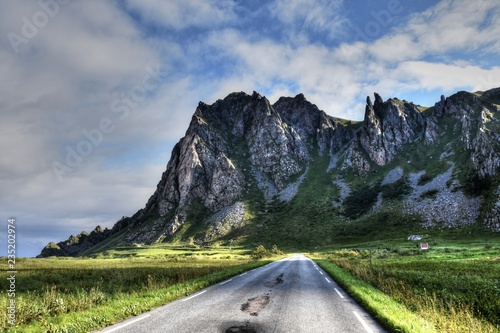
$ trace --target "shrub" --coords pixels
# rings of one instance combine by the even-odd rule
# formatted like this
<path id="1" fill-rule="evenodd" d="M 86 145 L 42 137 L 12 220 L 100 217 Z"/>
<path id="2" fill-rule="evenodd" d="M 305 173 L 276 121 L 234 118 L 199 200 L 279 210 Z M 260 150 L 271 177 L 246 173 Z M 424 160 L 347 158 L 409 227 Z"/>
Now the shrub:
<path id="1" fill-rule="evenodd" d="M 270 256 L 270 252 L 262 245 L 258 245 L 255 250 L 252 252 L 251 257 L 256 260 L 262 259 L 262 258 Z"/>
<path id="2" fill-rule="evenodd" d="M 273 255 L 282 255 L 284 254 L 283 251 L 280 250 L 276 244 L 275 243 L 272 247 L 271 252 Z"/>
<path id="3" fill-rule="evenodd" d="M 428 198 L 435 199 L 439 191 L 435 189 L 431 190 L 429 190 L 424 192 L 421 194 L 421 198 Z"/>
<path id="4" fill-rule="evenodd" d="M 429 175 L 426 173 L 422 175 L 421 175 L 418 181 L 417 185 L 422 186 L 428 183 L 434 179 Z"/>

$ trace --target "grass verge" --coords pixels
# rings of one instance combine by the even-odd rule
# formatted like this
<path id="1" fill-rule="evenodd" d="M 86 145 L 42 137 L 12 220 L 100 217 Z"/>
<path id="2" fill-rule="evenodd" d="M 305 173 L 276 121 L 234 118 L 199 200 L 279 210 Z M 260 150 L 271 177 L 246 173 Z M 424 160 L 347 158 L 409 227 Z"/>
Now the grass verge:
<path id="1" fill-rule="evenodd" d="M 332 263 L 326 260 L 316 260 L 319 266 L 325 270 L 342 288 L 362 306 L 368 311 L 385 327 L 391 332 L 424 333 L 438 332 L 433 325 L 409 310 L 404 306 L 363 280 L 356 278 L 347 271 Z"/>
<path id="2" fill-rule="evenodd" d="M 360 303 L 391 331 L 398 332 L 412 332 L 431 331 L 452 333 L 473 332 L 491 333 L 500 332 L 500 269 L 499 244 L 497 238 L 485 239 L 462 238 L 457 234 L 458 239 L 448 240 L 434 236 L 424 235 L 432 248 L 423 252 L 411 242 L 387 243 L 377 246 L 367 244 L 365 248 L 338 249 L 319 253 L 311 254 L 326 271 Z M 419 324 L 414 318 L 421 318 L 423 326 Z M 405 310 L 401 310 L 397 304 Z"/>

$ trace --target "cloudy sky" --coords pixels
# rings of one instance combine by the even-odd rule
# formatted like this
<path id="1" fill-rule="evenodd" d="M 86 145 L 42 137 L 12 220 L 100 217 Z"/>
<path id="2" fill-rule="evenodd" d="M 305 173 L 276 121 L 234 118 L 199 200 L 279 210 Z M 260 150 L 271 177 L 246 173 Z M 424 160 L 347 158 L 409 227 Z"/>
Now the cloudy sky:
<path id="1" fill-rule="evenodd" d="M 362 120 L 366 96 L 378 91 L 383 98 L 398 97 L 423 105 L 433 105 L 441 94 L 449 95 L 459 90 L 476 91 L 500 86 L 500 2 L 488 0 L 380 0 L 123 0 L 117 1 L 67 0 L 13 1 L 0 1 L 0 213 L 6 231 L 8 217 L 16 217 L 19 256 L 36 256 L 48 241 L 59 241 L 99 225 L 110 227 L 122 216 L 130 216 L 143 206 L 153 192 L 169 159 L 172 146 L 183 136 L 198 102 L 212 103 L 234 91 L 258 91 L 273 102 L 280 96 L 294 96 L 301 92 L 312 102 L 332 116 Z M 0 255 L 6 255 L 6 233 L 1 232 Z"/>

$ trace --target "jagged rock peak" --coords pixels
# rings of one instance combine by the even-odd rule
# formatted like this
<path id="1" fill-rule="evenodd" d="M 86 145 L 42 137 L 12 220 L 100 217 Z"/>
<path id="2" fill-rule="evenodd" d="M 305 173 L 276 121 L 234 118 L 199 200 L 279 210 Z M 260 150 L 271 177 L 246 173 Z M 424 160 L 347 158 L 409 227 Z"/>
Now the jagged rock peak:
<path id="1" fill-rule="evenodd" d="M 358 133 L 357 139 L 357 143 L 377 165 L 384 165 L 392 160 L 397 152 L 403 145 L 414 141 L 419 138 L 427 138 L 432 141 L 432 133 L 427 133 L 426 130 L 428 121 L 426 117 L 422 114 L 414 104 L 400 101 L 397 99 L 390 99 L 384 102 L 382 98 L 378 93 L 374 93 L 375 101 L 373 105 L 368 95 L 363 126 Z M 360 156 L 353 152 L 350 156 Z M 434 128 L 432 123 L 430 129 Z M 369 165 L 364 162 L 360 164 Z"/>
<path id="2" fill-rule="evenodd" d="M 254 91 L 253 90 L 252 96 L 253 98 L 260 99 L 262 98 L 262 94 L 261 96 L 258 92 Z"/>
<path id="3" fill-rule="evenodd" d="M 440 100 L 440 101 L 435 103 L 435 111 L 434 113 L 436 117 L 440 118 L 443 116 L 446 104 L 446 99 L 444 95 L 441 95 Z"/>
<path id="4" fill-rule="evenodd" d="M 306 99 L 304 95 L 305 94 L 300 93 L 298 94 L 293 98 L 299 101 L 306 101 Z"/>
<path id="5" fill-rule="evenodd" d="M 375 92 L 374 95 L 375 99 L 374 106 L 377 106 L 377 104 L 383 104 L 384 102 L 382 98 L 379 94 Z"/>
<path id="6" fill-rule="evenodd" d="M 367 106 L 369 107 L 373 107 L 373 104 L 370 97 L 371 96 L 367 96 L 366 101 Z"/>

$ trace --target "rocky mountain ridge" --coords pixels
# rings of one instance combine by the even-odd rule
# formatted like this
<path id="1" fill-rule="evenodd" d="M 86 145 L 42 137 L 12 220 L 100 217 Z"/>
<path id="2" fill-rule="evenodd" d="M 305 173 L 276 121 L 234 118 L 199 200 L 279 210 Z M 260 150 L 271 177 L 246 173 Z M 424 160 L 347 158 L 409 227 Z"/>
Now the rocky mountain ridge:
<path id="1" fill-rule="evenodd" d="M 78 255 L 114 244 L 153 243 L 177 238 L 200 244 L 252 233 L 250 225 L 261 225 L 262 214 L 270 214 L 268 206 L 292 205 L 294 199 L 317 169 L 329 180 L 317 187 L 318 192 L 332 193 L 317 210 L 330 212 L 322 220 L 332 220 L 330 228 L 346 218 L 344 203 L 355 198 L 356 190 L 374 190 L 373 203 L 363 214 L 385 208 L 384 202 L 402 202 L 406 200 L 417 204 L 401 204 L 401 214 L 419 215 L 419 225 L 459 227 L 466 215 L 468 221 L 483 223 L 492 230 L 499 231 L 500 191 L 499 187 L 500 151 L 499 116 L 500 88 L 478 93 L 459 92 L 447 98 L 443 96 L 432 108 L 425 108 L 395 98 L 385 101 L 375 92 L 374 102 L 367 96 L 364 122 L 355 122 L 335 118 L 318 109 L 301 94 L 294 97 L 283 97 L 273 104 L 259 94 L 233 93 L 211 105 L 199 102 L 185 135 L 174 148 L 170 159 L 155 192 L 144 207 L 131 217 L 124 217 L 110 229 L 97 228 L 89 234 L 83 233 L 58 244 L 50 243 L 40 255 Z M 430 184 L 439 174 L 449 172 L 448 179 L 425 191 L 436 191 L 435 195 L 457 193 L 474 197 L 474 214 L 457 214 L 453 217 L 427 216 L 424 211 L 438 207 L 439 200 L 414 196 L 425 173 Z M 382 190 L 376 193 L 375 188 L 387 187 L 391 182 L 381 180 L 378 171 L 388 174 L 399 168 L 402 180 L 414 191 L 385 201 Z M 364 181 L 363 186 L 354 181 L 346 182 L 353 174 Z M 328 163 L 319 169 L 314 166 L 326 159 Z M 428 161 L 413 158 L 417 151 Z M 464 167 L 447 170 L 458 163 Z M 426 210 L 418 210 L 419 202 Z M 393 163 L 395 168 L 386 170 Z"/>

